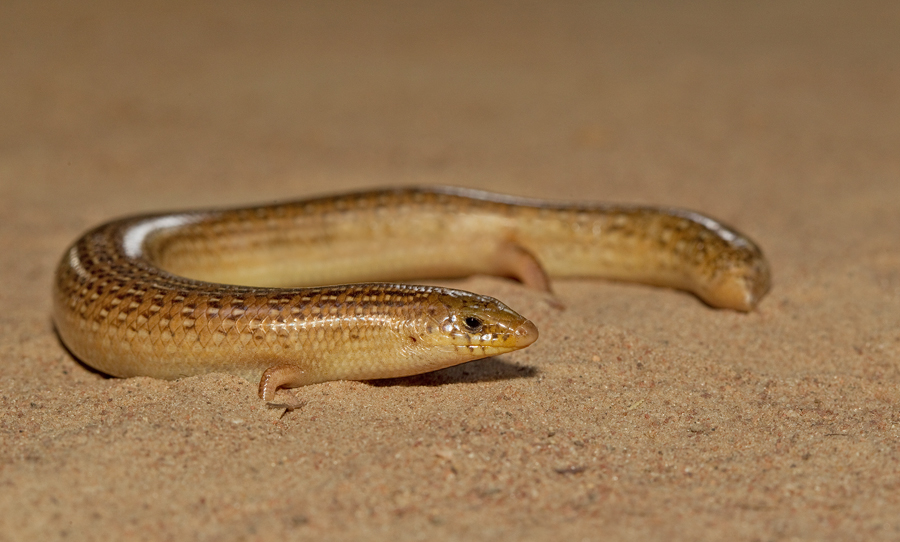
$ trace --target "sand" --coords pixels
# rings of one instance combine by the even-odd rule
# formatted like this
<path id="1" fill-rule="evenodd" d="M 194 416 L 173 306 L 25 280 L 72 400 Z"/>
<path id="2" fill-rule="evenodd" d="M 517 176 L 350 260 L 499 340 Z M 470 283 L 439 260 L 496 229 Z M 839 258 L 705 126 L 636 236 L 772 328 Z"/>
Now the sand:
<path id="1" fill-rule="evenodd" d="M 3 2 L 0 19 L 0 540 L 895 540 L 900 538 L 900 12 L 896 2 L 697 2 L 519 3 L 59 2 Z M 498 297 L 537 323 L 542 338 L 526 350 L 417 377 L 372 383 L 334 382 L 297 390 L 306 406 L 287 414 L 260 403 L 253 383 L 219 373 L 176 381 L 105 378 L 71 358 L 53 331 L 49 301 L 52 270 L 68 244 L 87 228 L 111 217 L 145 211 L 265 202 L 359 188 L 409 184 L 449 184 L 542 198 L 663 204 L 702 210 L 740 228 L 761 244 L 774 269 L 774 289 L 752 314 L 714 310 L 682 292 L 594 280 L 556 281 L 560 311 L 548 297 L 499 278 L 472 277 L 454 285 Z"/>

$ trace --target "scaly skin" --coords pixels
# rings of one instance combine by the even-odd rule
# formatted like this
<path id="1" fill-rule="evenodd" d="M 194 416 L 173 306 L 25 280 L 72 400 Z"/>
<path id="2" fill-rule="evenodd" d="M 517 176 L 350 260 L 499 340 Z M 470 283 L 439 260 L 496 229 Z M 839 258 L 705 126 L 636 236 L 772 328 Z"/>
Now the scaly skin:
<path id="1" fill-rule="evenodd" d="M 411 188 L 368 192 L 242 209 L 148 215 L 112 221 L 87 233 L 67 251 L 58 268 L 54 288 L 54 321 L 65 344 L 84 362 L 112 376 L 148 376 L 171 379 L 210 372 L 229 372 L 260 383 L 260 396 L 270 401 L 276 389 L 341 379 L 363 380 L 417 374 L 522 348 L 537 340 L 536 326 L 495 299 L 446 288 L 380 283 L 374 281 L 453 277 L 479 273 L 514 277 L 538 288 L 549 288 L 549 277 L 597 277 L 639 282 L 688 290 L 713 306 L 749 311 L 770 288 L 768 265 L 753 241 L 711 219 L 688 211 L 601 205 L 564 205 L 448 188 Z"/>

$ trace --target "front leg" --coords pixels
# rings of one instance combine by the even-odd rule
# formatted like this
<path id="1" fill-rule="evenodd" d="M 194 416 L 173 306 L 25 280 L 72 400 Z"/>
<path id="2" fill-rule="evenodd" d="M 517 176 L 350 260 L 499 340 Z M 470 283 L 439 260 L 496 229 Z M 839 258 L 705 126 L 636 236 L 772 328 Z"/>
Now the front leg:
<path id="1" fill-rule="evenodd" d="M 259 383 L 259 397 L 270 403 L 273 399 L 277 389 L 282 387 L 286 388 L 302 386 L 311 383 L 309 378 L 310 376 L 308 371 L 298 364 L 290 364 L 286 363 L 271 366 L 264 372 Z"/>

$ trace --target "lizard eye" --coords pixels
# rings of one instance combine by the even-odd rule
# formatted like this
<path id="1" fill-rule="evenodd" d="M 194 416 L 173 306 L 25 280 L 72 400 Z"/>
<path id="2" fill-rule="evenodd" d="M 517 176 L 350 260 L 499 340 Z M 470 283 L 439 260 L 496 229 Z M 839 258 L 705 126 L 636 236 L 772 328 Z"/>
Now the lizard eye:
<path id="1" fill-rule="evenodd" d="M 467 331 L 474 333 L 480 332 L 483 326 L 482 320 L 474 316 L 466 316 L 463 321 L 465 327 Z"/>

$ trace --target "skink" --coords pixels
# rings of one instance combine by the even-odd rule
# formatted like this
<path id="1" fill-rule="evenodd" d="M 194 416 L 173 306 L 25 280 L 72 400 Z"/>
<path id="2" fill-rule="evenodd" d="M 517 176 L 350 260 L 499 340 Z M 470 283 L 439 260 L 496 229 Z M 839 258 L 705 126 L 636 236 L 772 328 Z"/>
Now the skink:
<path id="1" fill-rule="evenodd" d="M 170 379 L 212 372 L 228 372 L 259 383 L 259 396 L 271 401 L 277 389 L 342 379 L 365 380 L 417 374 L 523 348 L 538 339 L 534 324 L 495 299 L 449 288 L 380 282 L 486 274 L 511 277 L 548 291 L 551 277 L 599 277 L 688 290 L 713 307 L 751 311 L 770 288 L 770 269 L 759 248 L 747 237 L 709 217 L 685 210 L 596 204 L 559 204 L 454 188 L 402 188 L 348 194 L 266 206 L 136 216 L 109 222 L 86 233 L 65 252 L 56 272 L 53 293 L 55 326 L 67 347 L 86 364 L 119 378 L 139 375 Z"/>

